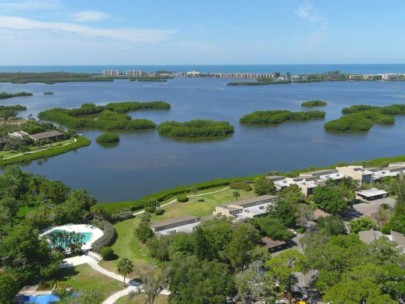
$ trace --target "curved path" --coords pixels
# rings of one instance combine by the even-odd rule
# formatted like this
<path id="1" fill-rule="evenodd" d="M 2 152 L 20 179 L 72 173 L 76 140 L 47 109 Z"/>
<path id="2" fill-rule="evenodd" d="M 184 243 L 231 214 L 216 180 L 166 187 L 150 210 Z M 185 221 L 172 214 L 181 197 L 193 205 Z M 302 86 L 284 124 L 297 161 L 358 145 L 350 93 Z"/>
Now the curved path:
<path id="1" fill-rule="evenodd" d="M 223 188 L 219 190 L 203 193 L 199 194 L 191 195 L 186 196 L 189 198 L 198 197 L 206 195 L 213 194 L 217 193 L 222 192 L 230 188 L 229 186 L 224 188 Z M 174 203 L 177 202 L 177 199 L 175 199 L 171 201 L 160 206 L 160 207 L 164 207 Z M 145 212 L 145 210 L 141 210 L 141 211 L 134 213 L 134 216 L 141 214 Z"/>

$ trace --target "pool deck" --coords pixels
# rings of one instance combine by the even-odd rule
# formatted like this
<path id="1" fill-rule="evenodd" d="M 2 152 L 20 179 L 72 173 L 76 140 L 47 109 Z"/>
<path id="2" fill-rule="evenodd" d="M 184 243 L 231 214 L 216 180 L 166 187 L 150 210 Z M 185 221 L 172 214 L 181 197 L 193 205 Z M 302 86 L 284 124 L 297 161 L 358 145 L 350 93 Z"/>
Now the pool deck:
<path id="1" fill-rule="evenodd" d="M 68 224 L 66 225 L 53 227 L 42 230 L 40 235 L 41 237 L 46 235 L 56 230 L 61 230 L 69 232 L 84 233 L 91 233 L 91 237 L 89 241 L 88 241 L 82 246 L 82 250 L 90 250 L 92 246 L 93 243 L 103 235 L 103 231 L 100 229 L 92 225 L 84 224 Z"/>

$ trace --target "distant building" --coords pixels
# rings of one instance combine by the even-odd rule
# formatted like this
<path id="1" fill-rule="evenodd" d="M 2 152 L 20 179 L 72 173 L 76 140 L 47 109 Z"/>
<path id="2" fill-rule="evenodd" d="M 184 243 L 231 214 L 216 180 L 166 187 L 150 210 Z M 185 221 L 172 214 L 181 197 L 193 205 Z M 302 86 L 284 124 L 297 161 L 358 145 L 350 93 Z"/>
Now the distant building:
<path id="1" fill-rule="evenodd" d="M 350 177 L 361 185 L 363 183 L 371 183 L 372 179 L 373 172 L 365 169 L 364 170 L 363 166 L 347 166 L 343 167 L 338 167 L 336 168 L 339 173 L 345 176 Z"/>
<path id="2" fill-rule="evenodd" d="M 30 135 L 26 132 L 22 131 L 15 131 L 17 132 L 8 133 L 8 136 L 11 138 L 17 138 L 21 139 L 27 136 L 28 136 Z"/>
<path id="3" fill-rule="evenodd" d="M 278 196 L 268 195 L 264 195 L 256 197 L 230 203 L 220 206 L 216 207 L 213 213 L 215 215 L 222 215 L 235 218 L 240 221 L 245 221 L 254 217 L 257 216 L 263 215 L 268 213 L 268 208 L 278 202 L 279 198 Z"/>
<path id="4" fill-rule="evenodd" d="M 382 74 L 382 80 L 388 81 L 393 80 L 399 79 L 398 78 L 399 75 L 395 73 L 385 73 L 387 74 Z"/>
<path id="5" fill-rule="evenodd" d="M 143 73 L 141 70 L 126 70 L 125 73 L 126 76 L 135 77 L 141 77 Z"/>
<path id="6" fill-rule="evenodd" d="M 350 76 L 349 74 L 349 79 L 352 80 L 363 80 L 363 75 L 357 74 L 351 74 Z"/>
<path id="7" fill-rule="evenodd" d="M 184 216 L 182 217 L 178 217 L 156 222 L 150 223 L 150 227 L 156 235 L 165 235 L 171 233 L 184 232 L 189 233 L 193 231 L 193 229 L 201 223 L 200 218 L 193 216 Z"/>
<path id="8" fill-rule="evenodd" d="M 34 141 L 43 140 L 56 140 L 61 139 L 65 136 L 64 135 L 62 132 L 58 131 L 54 130 L 56 131 L 50 131 L 33 134 L 32 134 L 28 136 L 34 140 Z"/>
<path id="9" fill-rule="evenodd" d="M 104 70 L 103 73 L 104 76 L 119 76 L 120 74 L 119 70 Z"/>

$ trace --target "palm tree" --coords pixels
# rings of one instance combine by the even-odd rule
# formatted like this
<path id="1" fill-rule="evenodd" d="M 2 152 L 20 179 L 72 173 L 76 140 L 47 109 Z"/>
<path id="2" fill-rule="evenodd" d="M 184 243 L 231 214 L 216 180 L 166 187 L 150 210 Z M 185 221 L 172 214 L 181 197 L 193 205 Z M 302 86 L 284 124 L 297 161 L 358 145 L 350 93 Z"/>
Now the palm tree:
<path id="1" fill-rule="evenodd" d="M 124 283 L 125 285 L 125 280 L 126 276 L 132 272 L 134 267 L 132 262 L 128 259 L 126 258 L 122 258 L 124 259 L 121 259 L 117 266 L 117 269 L 120 274 L 123 275 L 124 279 Z"/>
<path id="2" fill-rule="evenodd" d="M 234 191 L 233 194 L 233 196 L 237 201 L 240 196 L 240 193 L 238 191 Z"/>

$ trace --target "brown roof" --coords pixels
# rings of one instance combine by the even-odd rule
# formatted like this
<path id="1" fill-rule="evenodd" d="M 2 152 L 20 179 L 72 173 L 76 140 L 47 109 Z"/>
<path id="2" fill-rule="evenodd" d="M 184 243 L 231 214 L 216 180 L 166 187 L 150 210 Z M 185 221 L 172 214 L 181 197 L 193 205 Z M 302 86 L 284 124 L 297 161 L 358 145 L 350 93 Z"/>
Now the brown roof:
<path id="1" fill-rule="evenodd" d="M 43 139 L 51 138 L 63 135 L 64 134 L 58 131 L 48 131 L 46 132 L 38 133 L 30 135 L 30 137 L 38 140 Z"/>
<path id="2" fill-rule="evenodd" d="M 191 220 L 199 219 L 198 217 L 192 216 L 184 216 L 180 217 L 177 217 L 164 220 L 156 222 L 151 223 L 150 226 L 151 228 L 155 228 L 168 225 L 185 222 Z"/>
<path id="3" fill-rule="evenodd" d="M 262 245 L 264 248 L 271 249 L 276 247 L 281 246 L 286 244 L 286 242 L 281 240 L 273 240 L 272 238 L 268 237 L 263 237 L 261 240 Z"/>
<path id="4" fill-rule="evenodd" d="M 320 217 L 325 217 L 330 216 L 330 214 L 318 208 L 314 210 L 313 215 L 314 213 L 314 218 L 317 219 L 322 218 Z"/>

